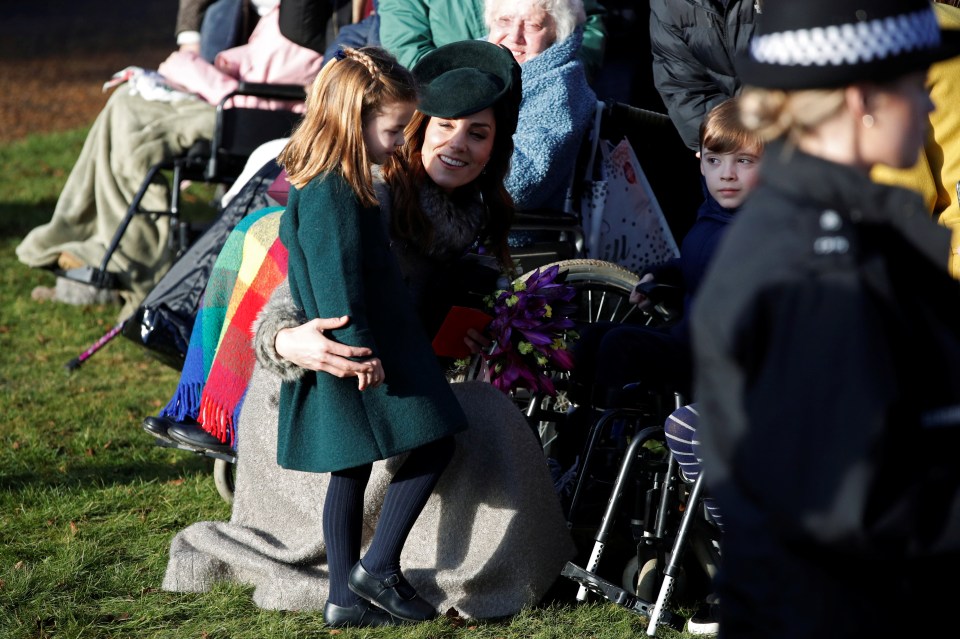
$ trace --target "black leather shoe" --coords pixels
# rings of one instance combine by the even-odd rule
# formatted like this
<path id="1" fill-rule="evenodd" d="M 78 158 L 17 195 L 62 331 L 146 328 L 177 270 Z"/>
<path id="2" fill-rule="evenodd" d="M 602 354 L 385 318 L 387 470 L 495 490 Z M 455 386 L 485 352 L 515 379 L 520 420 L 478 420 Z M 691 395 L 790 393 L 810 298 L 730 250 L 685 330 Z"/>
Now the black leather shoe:
<path id="1" fill-rule="evenodd" d="M 323 618 L 327 625 L 334 628 L 345 627 L 371 627 L 397 625 L 399 621 L 386 612 L 374 606 L 364 599 L 363 601 L 352 606 L 344 607 L 327 602 L 324 609 Z"/>
<path id="2" fill-rule="evenodd" d="M 437 617 L 437 610 L 419 595 L 400 573 L 393 574 L 383 579 L 379 579 L 366 571 L 359 561 L 352 569 L 349 575 L 348 584 L 350 590 L 385 610 L 394 616 L 404 620 L 418 622 L 431 620 Z"/>
<path id="3" fill-rule="evenodd" d="M 147 432 L 155 437 L 168 441 L 172 441 L 168 433 L 170 427 L 181 423 L 170 418 L 159 416 L 147 416 L 142 423 L 142 428 Z M 189 419 L 183 423 L 190 423 L 197 425 L 196 421 Z"/>
<path id="4" fill-rule="evenodd" d="M 166 430 L 169 438 L 176 442 L 196 449 L 202 451 L 210 451 L 227 454 L 234 454 L 231 446 L 222 442 L 218 439 L 208 433 L 196 422 L 190 423 L 185 422 L 181 423 L 175 423 Z"/>

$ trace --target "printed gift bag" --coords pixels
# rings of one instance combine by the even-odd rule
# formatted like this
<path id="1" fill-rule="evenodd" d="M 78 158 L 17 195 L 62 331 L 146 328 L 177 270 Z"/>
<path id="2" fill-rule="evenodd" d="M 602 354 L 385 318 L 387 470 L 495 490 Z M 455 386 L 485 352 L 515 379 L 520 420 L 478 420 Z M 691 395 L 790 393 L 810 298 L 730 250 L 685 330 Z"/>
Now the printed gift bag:
<path id="1" fill-rule="evenodd" d="M 599 147 L 602 157 L 600 168 L 600 180 L 588 181 L 582 197 L 581 212 L 584 229 L 587 235 L 586 249 L 588 258 L 613 262 L 638 273 L 649 267 L 679 256 L 679 249 L 647 179 L 628 140 L 624 138 L 617 146 L 606 140 L 599 140 Z"/>

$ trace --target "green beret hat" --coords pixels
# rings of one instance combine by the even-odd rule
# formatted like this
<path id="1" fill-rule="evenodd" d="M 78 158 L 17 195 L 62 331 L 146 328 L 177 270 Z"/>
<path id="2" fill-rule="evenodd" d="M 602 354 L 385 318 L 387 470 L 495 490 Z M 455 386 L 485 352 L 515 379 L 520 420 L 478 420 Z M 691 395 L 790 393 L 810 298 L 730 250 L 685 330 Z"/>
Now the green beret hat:
<path id="1" fill-rule="evenodd" d="M 520 98 L 520 68 L 510 51 L 504 47 L 480 40 L 465 40 L 444 45 L 424 56 L 413 68 L 413 73 L 420 86 L 420 99 L 417 109 L 427 115 L 445 118 L 459 118 L 481 111 L 505 99 L 512 122 L 502 123 L 515 130 Z"/>

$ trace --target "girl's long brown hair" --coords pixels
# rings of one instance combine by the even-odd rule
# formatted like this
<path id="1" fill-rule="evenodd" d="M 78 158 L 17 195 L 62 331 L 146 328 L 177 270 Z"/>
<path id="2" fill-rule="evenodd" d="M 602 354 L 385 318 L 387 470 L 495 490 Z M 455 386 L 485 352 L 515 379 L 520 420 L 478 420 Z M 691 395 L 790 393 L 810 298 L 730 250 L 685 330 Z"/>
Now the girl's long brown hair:
<path id="1" fill-rule="evenodd" d="M 359 49 L 344 48 L 337 58 L 325 65 L 311 85 L 306 102 L 306 113 L 277 160 L 285 169 L 291 184 L 300 190 L 321 173 L 337 171 L 341 173 L 358 197 L 363 207 L 376 205 L 369 160 L 366 153 L 363 135 L 364 124 L 388 104 L 417 101 L 416 83 L 411 73 L 380 47 L 364 47 Z"/>

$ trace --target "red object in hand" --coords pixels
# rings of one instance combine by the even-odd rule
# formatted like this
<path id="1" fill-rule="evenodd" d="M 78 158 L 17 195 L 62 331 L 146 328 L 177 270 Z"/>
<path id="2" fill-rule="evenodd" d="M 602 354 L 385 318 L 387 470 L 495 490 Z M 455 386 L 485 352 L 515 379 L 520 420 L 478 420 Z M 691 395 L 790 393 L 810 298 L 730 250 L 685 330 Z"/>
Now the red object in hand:
<path id="1" fill-rule="evenodd" d="M 442 357 L 450 357 L 458 359 L 469 357 L 472 353 L 464 340 L 470 327 L 482 332 L 489 326 L 493 318 L 485 312 L 470 307 L 453 306 L 450 310 L 433 340 L 432 345 L 435 354 Z"/>

